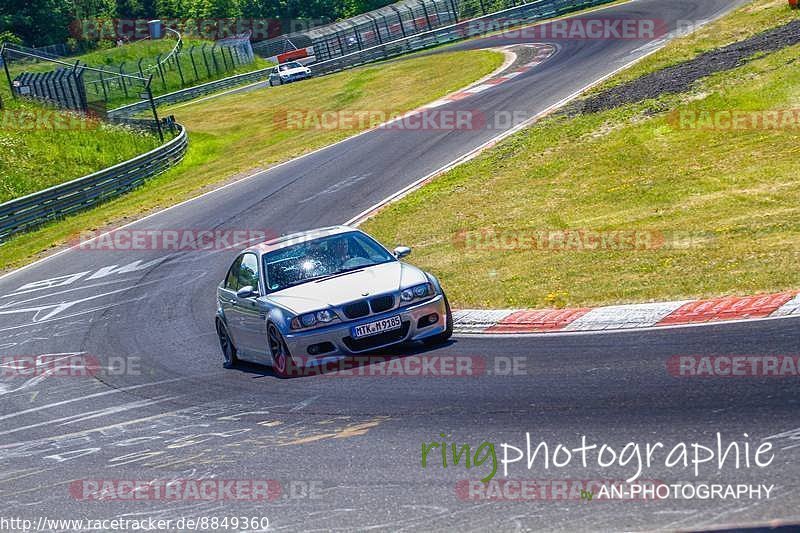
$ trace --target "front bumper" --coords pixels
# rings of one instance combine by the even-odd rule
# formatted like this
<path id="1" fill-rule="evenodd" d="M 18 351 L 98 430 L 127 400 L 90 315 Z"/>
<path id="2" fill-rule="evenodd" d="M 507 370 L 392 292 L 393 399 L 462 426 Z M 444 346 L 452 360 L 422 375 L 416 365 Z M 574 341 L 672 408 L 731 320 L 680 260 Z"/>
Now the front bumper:
<path id="1" fill-rule="evenodd" d="M 301 74 L 297 74 L 286 77 L 282 77 L 281 80 L 282 83 L 289 83 L 298 81 L 306 79 L 310 77 L 310 74 L 306 74 L 305 73 Z"/>
<path id="2" fill-rule="evenodd" d="M 337 355 L 361 354 L 385 347 L 405 342 L 419 340 L 442 333 L 446 328 L 446 308 L 443 295 L 438 295 L 429 300 L 351 321 L 340 322 L 333 325 L 300 332 L 286 334 L 284 339 L 292 356 L 308 360 L 321 359 Z M 402 325 L 401 329 L 358 339 L 352 337 L 352 328 L 364 324 L 400 315 Z M 334 349 L 321 353 L 309 353 L 309 347 L 318 346 L 325 343 L 330 343 Z M 438 320 L 430 325 L 422 327 L 418 324 L 421 319 L 434 313 L 438 315 Z"/>

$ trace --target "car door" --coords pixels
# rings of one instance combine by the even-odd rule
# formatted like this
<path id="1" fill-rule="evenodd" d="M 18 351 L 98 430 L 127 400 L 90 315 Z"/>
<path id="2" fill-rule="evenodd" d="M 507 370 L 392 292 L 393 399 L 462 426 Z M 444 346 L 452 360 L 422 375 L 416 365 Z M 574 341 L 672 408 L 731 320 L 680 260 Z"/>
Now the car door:
<path id="1" fill-rule="evenodd" d="M 258 295 L 245 298 L 237 297 L 236 313 L 239 321 L 239 337 L 243 348 L 256 359 L 263 359 L 266 354 L 266 314 L 262 308 L 262 304 L 258 302 Z M 259 294 L 261 294 L 258 256 L 254 253 L 244 253 L 239 268 L 238 284 L 239 290 L 250 285 Z"/>
<path id="2" fill-rule="evenodd" d="M 241 321 L 239 313 L 237 311 L 238 300 L 236 294 L 239 288 L 239 281 L 240 267 L 243 257 L 239 255 L 230 268 L 222 285 L 218 290 L 219 298 L 219 303 L 223 313 L 228 330 L 228 333 L 237 349 L 240 344 L 240 338 Z"/>

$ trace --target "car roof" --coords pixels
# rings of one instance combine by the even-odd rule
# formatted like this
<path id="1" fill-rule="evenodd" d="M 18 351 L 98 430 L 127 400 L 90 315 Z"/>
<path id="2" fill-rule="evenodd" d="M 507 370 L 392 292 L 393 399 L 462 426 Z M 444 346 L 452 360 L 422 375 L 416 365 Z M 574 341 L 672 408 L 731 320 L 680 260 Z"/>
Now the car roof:
<path id="1" fill-rule="evenodd" d="M 341 225 L 336 226 L 332 226 L 288 234 L 256 245 L 246 250 L 248 252 L 254 252 L 262 254 L 274 251 L 306 241 L 313 240 L 322 237 L 326 237 L 356 231 L 361 232 L 356 228 Z"/>

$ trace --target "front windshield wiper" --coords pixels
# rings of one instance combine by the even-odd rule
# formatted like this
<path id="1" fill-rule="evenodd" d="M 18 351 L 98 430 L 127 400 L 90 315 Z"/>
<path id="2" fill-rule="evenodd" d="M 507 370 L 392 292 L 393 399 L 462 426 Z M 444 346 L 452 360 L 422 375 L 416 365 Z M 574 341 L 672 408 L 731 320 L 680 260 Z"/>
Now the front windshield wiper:
<path id="1" fill-rule="evenodd" d="M 324 274 L 326 275 L 311 276 L 313 277 L 306 278 L 289 283 L 280 290 L 302 284 L 327 278 L 332 276 L 332 274 Z"/>
<path id="2" fill-rule="evenodd" d="M 357 267 L 350 269 L 341 270 L 331 273 L 322 275 L 314 276 L 295 281 L 287 284 L 279 290 L 281 290 L 295 286 L 311 282 L 317 282 L 332 278 L 352 272 L 357 270 L 361 270 L 365 267 Z"/>
<path id="3" fill-rule="evenodd" d="M 358 266 L 360 267 L 355 267 L 347 269 L 342 269 L 330 274 L 323 277 L 325 279 L 328 279 L 340 276 L 357 271 L 363 270 L 366 266 Z M 322 281 L 323 279 L 320 279 L 316 281 Z"/>

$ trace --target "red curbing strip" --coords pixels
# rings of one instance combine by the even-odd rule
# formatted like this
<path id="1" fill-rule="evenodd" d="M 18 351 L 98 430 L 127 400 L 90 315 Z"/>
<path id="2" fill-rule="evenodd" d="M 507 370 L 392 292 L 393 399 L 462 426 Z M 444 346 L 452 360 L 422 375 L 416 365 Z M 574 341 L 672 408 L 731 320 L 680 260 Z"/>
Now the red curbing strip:
<path id="1" fill-rule="evenodd" d="M 493 326 L 486 329 L 484 333 L 512 333 L 557 331 L 564 328 L 574 321 L 591 311 L 588 307 L 578 309 L 521 310 L 513 313 Z"/>
<path id="2" fill-rule="evenodd" d="M 685 304 L 659 322 L 656 326 L 674 325 L 754 318 L 766 318 L 797 295 L 797 291 L 788 292 L 745 297 L 730 297 L 702 300 Z"/>

